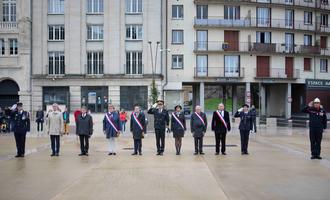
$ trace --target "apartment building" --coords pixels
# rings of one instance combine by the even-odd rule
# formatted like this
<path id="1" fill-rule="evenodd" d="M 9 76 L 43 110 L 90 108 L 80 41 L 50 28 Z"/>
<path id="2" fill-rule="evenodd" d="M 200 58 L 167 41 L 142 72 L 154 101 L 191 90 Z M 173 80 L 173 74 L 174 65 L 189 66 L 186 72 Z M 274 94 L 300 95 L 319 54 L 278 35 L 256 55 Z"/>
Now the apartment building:
<path id="1" fill-rule="evenodd" d="M 313 0 L 199 0 L 191 1 L 185 0 L 169 0 L 167 7 L 168 12 L 167 19 L 168 26 L 167 33 L 167 48 L 171 50 L 171 55 L 167 56 L 168 70 L 168 82 L 165 88 L 165 98 L 183 103 L 183 87 L 192 86 L 193 96 L 193 103 L 204 106 L 205 92 L 208 87 L 219 86 L 231 96 L 234 111 L 242 103 L 253 104 L 260 108 L 261 114 L 265 116 L 282 117 L 290 118 L 292 114 L 299 112 L 302 105 L 317 96 L 321 99 L 326 109 L 330 109 L 330 74 L 328 64 L 330 55 L 329 46 L 330 29 L 328 19 L 330 12 L 330 3 L 326 0 L 317 1 Z M 243 100 L 237 99 L 242 92 Z"/>
<path id="2" fill-rule="evenodd" d="M 31 1 L 29 0 L 20 1 L 12 0 L 1 0 L 0 3 L 0 107 L 5 108 L 3 107 L 11 106 L 19 101 L 23 102 L 26 109 L 30 110 L 31 100 L 31 79 L 30 81 L 31 73 L 31 8 Z"/>
<path id="3" fill-rule="evenodd" d="M 164 40 L 162 31 L 164 26 L 162 18 L 163 7 L 160 0 L 53 0 L 33 0 L 33 29 L 32 96 L 34 110 L 41 105 L 45 108 L 54 102 L 65 105 L 72 111 L 83 105 L 88 106 L 92 112 L 105 112 L 108 103 L 114 104 L 118 108 L 131 109 L 136 102 L 146 108 L 149 103 L 151 82 L 155 79 L 158 90 L 161 96 L 162 87 L 164 54 L 161 50 Z"/>

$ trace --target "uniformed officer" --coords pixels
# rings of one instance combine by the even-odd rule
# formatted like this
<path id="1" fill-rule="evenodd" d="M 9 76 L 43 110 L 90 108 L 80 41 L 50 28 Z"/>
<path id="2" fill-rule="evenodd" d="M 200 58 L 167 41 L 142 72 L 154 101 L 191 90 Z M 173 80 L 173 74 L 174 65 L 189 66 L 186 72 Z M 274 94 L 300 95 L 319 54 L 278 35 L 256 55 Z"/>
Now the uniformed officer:
<path id="1" fill-rule="evenodd" d="M 155 104 L 148 110 L 148 114 L 153 114 L 154 116 L 154 125 L 156 138 L 157 154 L 158 155 L 163 155 L 165 147 L 165 131 L 168 130 L 169 124 L 169 116 L 168 112 L 164 107 L 164 101 L 162 100 L 157 100 Z"/>
<path id="2" fill-rule="evenodd" d="M 214 132 L 215 133 L 216 149 L 215 155 L 219 155 L 220 149 L 220 141 L 221 143 L 221 151 L 222 155 L 226 155 L 226 136 L 227 132 L 231 130 L 229 114 L 225 109 L 223 102 L 218 105 L 218 110 L 214 111 L 212 119 L 212 124 L 211 122 L 212 129 Z"/>
<path id="3" fill-rule="evenodd" d="M 235 113 L 234 117 L 239 118 L 240 118 L 240 122 L 239 126 L 241 141 L 241 151 L 242 155 L 248 155 L 248 144 L 250 131 L 252 131 L 252 117 L 250 112 L 249 111 L 249 105 L 245 104 L 244 103 L 243 108 L 241 108 Z"/>
<path id="4" fill-rule="evenodd" d="M 207 129 L 207 121 L 206 114 L 201 111 L 201 106 L 197 105 L 195 108 L 195 112 L 191 115 L 191 131 L 193 135 L 194 139 L 195 151 L 194 155 L 197 155 L 198 153 L 202 155 L 204 155 L 203 148 L 203 138 Z"/>
<path id="5" fill-rule="evenodd" d="M 326 112 L 321 105 L 320 99 L 315 97 L 314 101 L 312 101 L 301 111 L 309 114 L 309 123 L 310 131 L 309 136 L 310 134 L 311 152 L 311 159 L 322 159 L 321 155 L 320 157 L 321 151 L 321 142 L 322 138 L 323 130 L 327 128 L 327 119 Z"/>
<path id="6" fill-rule="evenodd" d="M 172 113 L 171 120 L 171 131 L 173 132 L 173 136 L 175 139 L 176 155 L 180 155 L 181 151 L 182 141 L 182 137 L 183 139 L 186 128 L 186 122 L 184 114 L 181 112 L 182 108 L 180 105 L 176 105 L 174 109 L 176 111 Z"/>
<path id="7" fill-rule="evenodd" d="M 26 137 L 26 133 L 30 131 L 30 117 L 28 112 L 23 110 L 23 104 L 21 103 L 16 103 L 17 107 L 15 111 L 12 114 L 12 116 L 13 130 L 15 138 L 17 150 L 17 155 L 14 157 L 24 157 L 25 151 L 25 145 Z"/>

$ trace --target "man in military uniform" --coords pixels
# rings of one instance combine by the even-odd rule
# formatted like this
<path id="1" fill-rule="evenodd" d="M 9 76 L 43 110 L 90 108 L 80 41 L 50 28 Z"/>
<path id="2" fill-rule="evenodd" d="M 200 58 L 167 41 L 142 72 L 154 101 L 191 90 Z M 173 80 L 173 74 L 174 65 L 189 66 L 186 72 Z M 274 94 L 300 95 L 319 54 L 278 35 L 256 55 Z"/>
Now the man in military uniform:
<path id="1" fill-rule="evenodd" d="M 12 116 L 13 130 L 15 138 L 17 150 L 17 155 L 14 157 L 24 157 L 25 151 L 25 145 L 26 137 L 26 133 L 30 131 L 30 117 L 28 112 L 23 110 L 23 104 L 21 103 L 17 103 L 17 107 L 15 111 L 13 111 Z"/>
<path id="2" fill-rule="evenodd" d="M 309 114 L 309 121 L 310 133 L 311 153 L 311 159 L 322 159 L 321 155 L 320 157 L 321 151 L 321 143 L 323 132 L 323 130 L 327 128 L 327 118 L 325 110 L 322 108 L 321 104 L 320 99 L 316 98 L 312 101 L 301 111 Z"/>
<path id="3" fill-rule="evenodd" d="M 162 100 L 157 100 L 157 102 L 148 110 L 148 114 L 153 114 L 154 116 L 154 124 L 156 139 L 157 151 L 157 155 L 163 155 L 165 146 L 165 131 L 168 130 L 169 124 L 169 115 L 167 110 L 165 109 L 164 108 L 164 101 Z"/>

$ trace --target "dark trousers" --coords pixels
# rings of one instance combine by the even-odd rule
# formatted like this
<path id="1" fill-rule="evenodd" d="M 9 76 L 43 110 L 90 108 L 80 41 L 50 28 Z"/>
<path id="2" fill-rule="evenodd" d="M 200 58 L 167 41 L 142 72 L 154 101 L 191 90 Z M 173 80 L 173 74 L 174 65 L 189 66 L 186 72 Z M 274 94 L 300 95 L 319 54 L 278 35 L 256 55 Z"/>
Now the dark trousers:
<path id="1" fill-rule="evenodd" d="M 224 153 L 225 153 L 226 149 L 226 133 L 215 132 L 216 149 L 216 153 L 219 153 L 220 151 L 220 141 L 221 143 L 221 152 Z"/>
<path id="2" fill-rule="evenodd" d="M 323 132 L 323 129 L 321 128 L 311 128 L 310 131 L 310 135 L 311 151 L 311 155 L 314 156 L 320 156 L 321 152 L 321 144 Z"/>
<path id="3" fill-rule="evenodd" d="M 87 135 L 79 135 L 80 141 L 80 145 L 81 153 L 83 154 L 87 154 L 89 149 L 89 136 Z"/>
<path id="4" fill-rule="evenodd" d="M 195 152 L 195 153 L 199 153 L 197 152 L 202 153 L 203 151 L 203 137 L 194 137 Z"/>
<path id="5" fill-rule="evenodd" d="M 241 152 L 244 153 L 248 153 L 248 149 L 249 133 L 251 131 L 247 130 L 240 130 L 241 146 Z"/>
<path id="6" fill-rule="evenodd" d="M 43 129 L 43 122 L 37 122 L 37 129 L 38 133 L 40 130 L 42 133 Z"/>
<path id="7" fill-rule="evenodd" d="M 163 153 L 165 148 L 165 129 L 155 129 L 156 139 L 157 152 L 159 153 Z"/>
<path id="8" fill-rule="evenodd" d="M 15 140 L 16 141 L 17 155 L 21 155 L 20 156 L 25 154 L 25 145 L 26 137 L 26 133 L 22 133 L 14 132 Z"/>
<path id="9" fill-rule="evenodd" d="M 142 139 L 134 139 L 134 153 L 139 153 L 137 152 L 141 153 L 142 151 Z"/>
<path id="10" fill-rule="evenodd" d="M 54 154 L 58 154 L 60 149 L 60 136 L 58 135 L 50 135 L 51 143 L 51 147 L 53 155 Z"/>
<path id="11" fill-rule="evenodd" d="M 256 133 L 257 132 L 256 119 L 257 118 L 252 118 L 252 123 L 254 132 Z"/>

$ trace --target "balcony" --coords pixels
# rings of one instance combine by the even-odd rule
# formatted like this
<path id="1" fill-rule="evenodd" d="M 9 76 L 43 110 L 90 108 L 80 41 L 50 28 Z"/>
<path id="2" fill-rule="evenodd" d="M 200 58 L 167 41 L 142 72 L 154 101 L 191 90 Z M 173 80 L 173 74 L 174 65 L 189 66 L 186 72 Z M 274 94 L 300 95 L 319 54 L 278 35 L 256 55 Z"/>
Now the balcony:
<path id="1" fill-rule="evenodd" d="M 330 9 L 330 4 L 320 0 L 309 0 L 311 1 L 303 0 L 293 0 L 290 2 L 286 0 L 194 0 L 195 4 L 219 3 L 224 4 L 224 3 L 229 4 L 229 3 L 236 4 L 259 4 L 257 5 L 264 4 L 268 4 L 280 6 L 286 6 L 305 7 L 313 8 L 326 9 Z"/>
<path id="2" fill-rule="evenodd" d="M 195 18 L 194 23 L 195 27 L 205 27 L 236 28 L 261 28 L 266 29 L 264 28 L 284 29 L 306 31 L 316 31 L 321 32 L 330 33 L 330 27 L 321 25 L 320 23 L 313 22 L 313 24 L 307 24 L 303 21 L 298 20 L 290 21 L 283 19 L 258 18 L 249 18 L 247 17 L 243 19 L 224 19 L 224 17 L 218 16 L 212 16 L 207 19 L 199 19 Z"/>
<path id="3" fill-rule="evenodd" d="M 241 67 L 237 69 L 233 68 L 215 67 L 209 67 L 207 68 L 194 68 L 194 77 L 203 78 L 243 78 L 244 76 L 244 68 Z"/>
<path id="4" fill-rule="evenodd" d="M 143 76 L 144 72 L 144 66 L 143 64 L 139 65 L 128 65 L 124 64 L 124 74 L 128 76 L 136 76 L 140 77 Z"/>
<path id="5" fill-rule="evenodd" d="M 289 44 L 291 45 L 280 43 L 261 43 L 245 42 L 229 43 L 221 41 L 210 41 L 206 42 L 195 42 L 194 47 L 194 51 L 197 53 L 210 53 L 233 52 L 240 52 L 260 54 L 286 54 L 290 53 L 295 54 L 308 54 L 319 55 L 321 54 L 321 50 L 319 46 L 315 46 L 295 45 Z M 330 51 L 323 51 L 324 55 L 330 55 Z"/>
<path id="6" fill-rule="evenodd" d="M 16 22 L 0 22 L 0 33 L 11 33 L 15 32 L 14 33 L 18 31 L 18 23 Z"/>
<path id="7" fill-rule="evenodd" d="M 255 69 L 255 78 L 260 79 L 298 79 L 300 76 L 300 70 L 298 69 L 294 69 L 290 70 L 283 68 L 267 68 L 261 67 Z"/>

